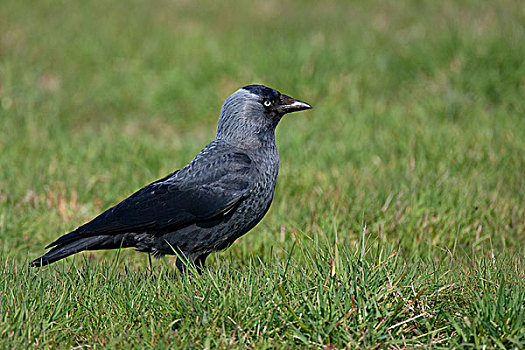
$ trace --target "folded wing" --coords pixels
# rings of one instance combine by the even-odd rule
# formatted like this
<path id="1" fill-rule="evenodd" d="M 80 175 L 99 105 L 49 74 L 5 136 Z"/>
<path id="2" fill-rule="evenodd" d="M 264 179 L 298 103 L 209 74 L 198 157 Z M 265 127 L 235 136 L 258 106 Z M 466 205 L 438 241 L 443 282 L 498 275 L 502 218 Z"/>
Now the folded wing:
<path id="1" fill-rule="evenodd" d="M 87 237 L 105 235 L 114 235 L 132 232 L 146 232 L 159 233 L 177 229 L 194 223 L 210 221 L 227 214 L 239 204 L 250 192 L 251 188 L 250 184 L 254 174 L 254 167 L 249 156 L 241 152 L 222 152 L 215 147 L 203 157 L 198 156 L 186 167 L 146 186 L 115 206 L 109 209 L 91 221 L 51 243 L 48 247 L 60 246 Z"/>

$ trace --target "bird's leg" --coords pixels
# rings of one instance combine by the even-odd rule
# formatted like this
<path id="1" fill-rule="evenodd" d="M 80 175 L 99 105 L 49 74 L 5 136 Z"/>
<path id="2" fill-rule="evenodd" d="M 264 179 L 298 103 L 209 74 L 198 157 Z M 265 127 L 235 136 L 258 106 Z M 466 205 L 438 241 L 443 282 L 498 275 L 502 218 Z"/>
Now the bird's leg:
<path id="1" fill-rule="evenodd" d="M 189 268 L 188 267 L 189 262 L 185 257 L 181 256 L 177 256 L 176 262 L 176 266 L 181 273 L 186 273 L 191 276 L 191 272 Z"/>
<path id="2" fill-rule="evenodd" d="M 153 275 L 152 261 L 151 258 L 151 252 L 148 252 L 149 267 L 151 275 Z"/>
<path id="3" fill-rule="evenodd" d="M 196 259 L 195 264 L 197 270 L 199 274 L 202 274 L 202 271 L 205 266 L 205 261 L 208 255 L 209 254 L 205 254 L 201 255 Z"/>
<path id="4" fill-rule="evenodd" d="M 192 262 L 188 260 L 185 256 L 178 256 L 176 261 L 176 265 L 180 272 L 182 273 L 186 273 L 189 275 L 193 274 L 192 273 L 191 268 L 188 266 L 192 263 L 198 273 L 201 274 L 204 267 L 206 258 L 207 258 L 208 254 L 203 254 L 198 257 Z"/>

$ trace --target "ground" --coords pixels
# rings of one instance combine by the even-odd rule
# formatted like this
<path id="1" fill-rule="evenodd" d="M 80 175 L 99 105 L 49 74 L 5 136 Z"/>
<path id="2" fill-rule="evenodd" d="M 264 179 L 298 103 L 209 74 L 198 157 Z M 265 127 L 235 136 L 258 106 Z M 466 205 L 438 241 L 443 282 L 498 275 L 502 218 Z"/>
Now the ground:
<path id="1" fill-rule="evenodd" d="M 308 1 L 220 2 L 156 1 L 0 1 L 0 298 L 0 348 L 187 348 L 405 348 L 525 348 L 525 3 L 521 1 Z M 28 269 L 28 262 L 45 252 L 44 246 L 145 185 L 183 166 L 213 138 L 220 105 L 227 96 L 241 86 L 260 82 L 313 105 L 314 110 L 285 116 L 277 131 L 281 167 L 274 202 L 264 221 L 225 252 L 211 255 L 203 275 L 186 278 L 176 271 L 173 259 L 153 260 L 153 271 L 149 271 L 147 255 L 129 251 L 83 253 L 43 269 Z"/>

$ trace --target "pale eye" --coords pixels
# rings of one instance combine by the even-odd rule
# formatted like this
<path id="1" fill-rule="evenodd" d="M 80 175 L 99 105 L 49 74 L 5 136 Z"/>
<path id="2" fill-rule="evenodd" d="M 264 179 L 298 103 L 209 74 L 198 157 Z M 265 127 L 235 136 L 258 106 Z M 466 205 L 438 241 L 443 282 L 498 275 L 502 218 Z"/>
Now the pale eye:
<path id="1" fill-rule="evenodd" d="M 263 103 L 264 106 L 266 107 L 270 107 L 272 104 L 273 103 L 269 100 L 265 100 Z"/>

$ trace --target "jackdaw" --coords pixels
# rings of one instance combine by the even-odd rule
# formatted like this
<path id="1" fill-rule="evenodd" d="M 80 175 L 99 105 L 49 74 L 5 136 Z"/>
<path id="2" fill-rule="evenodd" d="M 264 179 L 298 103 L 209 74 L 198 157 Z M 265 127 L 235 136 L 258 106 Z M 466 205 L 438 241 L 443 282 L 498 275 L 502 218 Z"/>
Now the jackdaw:
<path id="1" fill-rule="evenodd" d="M 75 230 L 62 236 L 45 248 L 53 248 L 41 257 L 31 262 L 31 266 L 38 267 L 52 263 L 73 254 L 86 250 L 116 249 L 132 247 L 139 251 L 151 253 L 155 256 L 161 256 L 166 254 L 177 255 L 176 266 L 182 271 L 186 269 L 188 263 L 195 265 L 199 271 L 204 265 L 206 257 L 213 252 L 225 249 L 241 236 L 253 228 L 263 217 L 268 210 L 272 201 L 279 167 L 279 156 L 275 138 L 275 129 L 284 114 L 313 108 L 308 104 L 290 97 L 264 85 L 248 85 L 238 90 L 226 99 L 220 112 L 215 139 L 210 143 L 186 166 L 148 185 L 121 202 Z"/>

